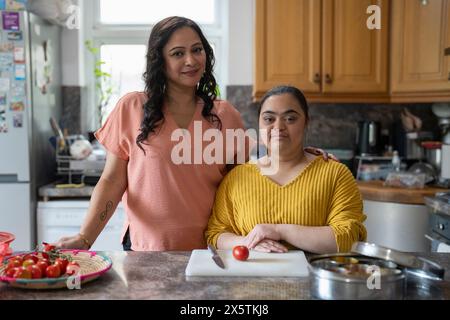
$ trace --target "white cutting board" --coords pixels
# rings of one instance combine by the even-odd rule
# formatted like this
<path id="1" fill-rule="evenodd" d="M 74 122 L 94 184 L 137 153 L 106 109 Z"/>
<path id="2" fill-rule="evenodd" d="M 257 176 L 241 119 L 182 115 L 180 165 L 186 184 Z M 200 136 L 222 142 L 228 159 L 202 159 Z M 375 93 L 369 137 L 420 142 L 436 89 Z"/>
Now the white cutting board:
<path id="1" fill-rule="evenodd" d="M 225 265 L 225 269 L 219 268 L 212 259 L 212 254 L 207 250 L 193 250 L 189 261 L 185 271 L 186 276 L 245 276 L 260 277 L 264 276 L 269 277 L 308 277 L 308 263 L 303 251 L 295 250 L 284 253 L 266 253 L 251 251 L 248 260 L 244 261 L 240 261 L 233 258 L 231 250 L 218 250 L 218 253 L 222 259 Z"/>

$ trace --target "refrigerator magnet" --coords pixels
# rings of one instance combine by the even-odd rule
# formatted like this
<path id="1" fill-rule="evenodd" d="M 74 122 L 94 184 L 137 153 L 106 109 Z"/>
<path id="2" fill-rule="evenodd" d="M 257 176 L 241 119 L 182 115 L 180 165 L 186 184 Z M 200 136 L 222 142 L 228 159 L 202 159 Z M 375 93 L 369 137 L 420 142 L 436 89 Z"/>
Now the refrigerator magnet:
<path id="1" fill-rule="evenodd" d="M 0 93 L 0 106 L 2 106 L 6 108 L 7 102 L 7 93 Z"/>
<path id="2" fill-rule="evenodd" d="M 25 51 L 23 47 L 15 47 L 14 50 L 14 62 L 17 63 L 24 63 L 25 61 Z"/>
<path id="3" fill-rule="evenodd" d="M 23 114 L 21 113 L 17 114 L 14 114 L 13 117 L 13 127 L 16 128 L 22 128 L 23 126 Z"/>
<path id="4" fill-rule="evenodd" d="M 14 47 L 13 43 L 9 42 L 7 43 L 1 43 L 0 46 L 0 52 L 12 52 L 14 48 Z"/>
<path id="5" fill-rule="evenodd" d="M 0 52 L 0 68 L 3 69 L 7 68 L 8 69 L 12 68 L 14 59 L 14 57 L 13 53 L 9 52 Z"/>
<path id="6" fill-rule="evenodd" d="M 26 76 L 26 71 L 25 64 L 16 64 L 15 67 L 15 79 L 18 80 L 25 80 Z"/>
<path id="7" fill-rule="evenodd" d="M 4 106 L 0 106 L 0 133 L 7 133 L 8 131 L 8 127 L 6 121 L 6 108 L 5 110 Z"/>
<path id="8" fill-rule="evenodd" d="M 8 92 L 10 89 L 10 79 L 8 78 L 0 78 L 0 92 Z"/>
<path id="9" fill-rule="evenodd" d="M 22 32 L 23 31 L 11 31 L 7 33 L 7 39 L 10 40 L 15 41 L 19 41 L 23 39 Z"/>
<path id="10" fill-rule="evenodd" d="M 3 29 L 6 30 L 12 30 L 16 31 L 20 30 L 20 26 L 19 13 L 17 12 L 2 11 Z"/>
<path id="11" fill-rule="evenodd" d="M 10 104 L 10 110 L 15 112 L 19 112 L 24 111 L 24 102 L 22 101 L 11 101 Z"/>

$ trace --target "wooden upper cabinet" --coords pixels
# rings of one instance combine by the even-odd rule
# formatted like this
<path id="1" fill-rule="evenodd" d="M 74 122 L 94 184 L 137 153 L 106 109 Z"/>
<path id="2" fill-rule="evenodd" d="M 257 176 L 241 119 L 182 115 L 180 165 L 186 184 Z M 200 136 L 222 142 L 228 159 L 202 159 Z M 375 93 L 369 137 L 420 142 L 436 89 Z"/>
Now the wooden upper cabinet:
<path id="1" fill-rule="evenodd" d="M 401 0 L 394 0 L 393 5 L 392 39 L 391 90 L 394 93 L 427 93 L 440 92 L 444 95 L 450 96 L 450 82 L 449 78 L 450 66 L 450 57 L 444 55 L 445 48 L 450 47 L 450 0 L 429 0 L 423 5 L 421 1 Z M 443 99 L 449 101 L 448 97 Z"/>
<path id="2" fill-rule="evenodd" d="M 323 7 L 323 93 L 388 93 L 388 41 L 389 3 L 385 0 L 323 0 Z M 371 16 L 365 12 L 370 5 L 378 5 L 381 10 L 381 29 L 374 29 L 370 30 L 367 26 L 367 19 Z"/>
<path id="3" fill-rule="evenodd" d="M 256 0 L 256 15 L 255 20 L 256 24 L 255 43 L 255 77 L 254 96 L 260 98 L 268 89 L 281 84 L 290 84 L 300 88 L 306 92 L 320 92 L 321 54 L 321 1 L 313 0 Z"/>

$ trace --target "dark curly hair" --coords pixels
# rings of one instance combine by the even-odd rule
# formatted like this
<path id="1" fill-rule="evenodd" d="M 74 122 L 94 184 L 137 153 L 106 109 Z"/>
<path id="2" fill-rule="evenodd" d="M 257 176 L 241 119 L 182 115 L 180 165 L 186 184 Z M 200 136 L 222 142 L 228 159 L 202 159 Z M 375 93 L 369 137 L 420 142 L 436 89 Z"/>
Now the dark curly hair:
<path id="1" fill-rule="evenodd" d="M 174 32 L 179 29 L 185 27 L 190 27 L 196 32 L 201 40 L 206 56 L 206 64 L 205 71 L 196 89 L 195 95 L 204 101 L 204 106 L 202 112 L 203 117 L 212 123 L 217 123 L 217 127 L 221 130 L 221 121 L 212 111 L 216 97 L 216 90 L 217 84 L 213 73 L 213 69 L 215 61 L 213 50 L 197 24 L 193 21 L 183 17 L 173 16 L 164 19 L 157 23 L 152 30 L 148 42 L 148 46 L 146 58 L 146 69 L 143 75 L 145 85 L 145 92 L 148 99 L 143 105 L 144 113 L 140 128 L 140 132 L 136 139 L 136 143 L 145 155 L 145 151 L 142 146 L 149 135 L 155 132 L 156 127 L 164 121 L 164 116 L 162 110 L 164 99 L 164 94 L 167 81 L 165 73 L 165 64 L 163 54 L 163 49 Z"/>

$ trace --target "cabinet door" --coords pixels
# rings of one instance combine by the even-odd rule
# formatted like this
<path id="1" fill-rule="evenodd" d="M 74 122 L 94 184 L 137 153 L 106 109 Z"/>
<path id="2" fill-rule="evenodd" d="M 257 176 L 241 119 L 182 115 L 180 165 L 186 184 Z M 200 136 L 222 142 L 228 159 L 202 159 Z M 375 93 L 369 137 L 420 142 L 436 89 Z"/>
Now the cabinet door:
<path id="1" fill-rule="evenodd" d="M 426 2 L 405 0 L 394 0 L 392 11 L 393 15 L 392 46 L 392 92 L 411 92 L 450 91 L 449 71 L 450 58 L 444 56 L 445 48 L 450 46 L 450 0 L 430 0 Z"/>
<path id="2" fill-rule="evenodd" d="M 255 81 L 254 96 L 258 98 L 275 85 L 288 84 L 294 85 L 306 92 L 320 92 L 320 59 L 321 19 L 321 1 L 317 0 L 256 0 L 255 64 Z"/>
<path id="3" fill-rule="evenodd" d="M 323 0 L 323 70 L 324 76 L 322 77 L 324 93 L 387 93 L 388 89 L 388 33 L 389 9 L 387 0 Z M 371 16 L 365 12 L 370 5 L 378 5 L 381 10 L 381 29 L 367 29 L 367 19 Z"/>

